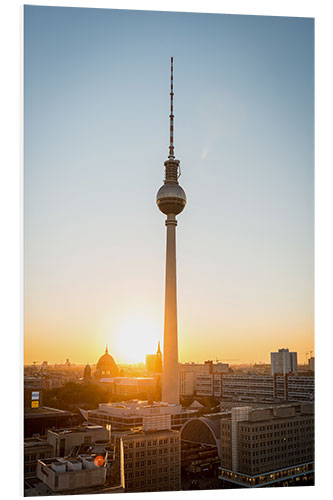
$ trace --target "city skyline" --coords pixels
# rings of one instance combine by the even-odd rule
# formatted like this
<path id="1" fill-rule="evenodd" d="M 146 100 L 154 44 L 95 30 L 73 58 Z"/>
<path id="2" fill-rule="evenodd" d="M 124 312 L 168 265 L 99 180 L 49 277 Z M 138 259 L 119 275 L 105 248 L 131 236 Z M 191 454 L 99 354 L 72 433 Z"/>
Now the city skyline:
<path id="1" fill-rule="evenodd" d="M 309 19 L 77 9 L 25 7 L 25 362 L 37 359 L 68 358 L 74 361 L 96 359 L 106 343 L 118 363 L 139 361 L 163 339 L 164 235 L 154 197 L 160 181 L 168 143 L 168 63 L 171 55 L 175 55 L 176 81 L 176 112 L 175 143 L 182 165 L 182 183 L 189 194 L 189 207 L 181 216 L 178 243 L 179 361 L 237 357 L 244 362 L 268 360 L 270 352 L 285 346 L 304 355 L 313 348 L 313 20 Z M 208 54 L 218 46 L 219 58 Z M 155 35 L 156 45 L 149 43 Z"/>

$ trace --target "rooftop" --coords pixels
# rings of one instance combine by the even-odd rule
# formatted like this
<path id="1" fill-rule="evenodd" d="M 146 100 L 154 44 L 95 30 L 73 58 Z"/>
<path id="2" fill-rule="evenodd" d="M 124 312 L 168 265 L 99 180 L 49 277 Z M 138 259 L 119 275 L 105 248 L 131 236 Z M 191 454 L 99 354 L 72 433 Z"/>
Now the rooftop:
<path id="1" fill-rule="evenodd" d="M 71 416 L 75 415 L 72 412 L 48 407 L 40 407 L 38 408 L 25 408 L 24 411 L 24 417 L 31 418 L 36 417 L 36 418 L 40 417 L 51 416 Z"/>
<path id="2" fill-rule="evenodd" d="M 106 429 L 102 426 L 98 425 L 87 425 L 83 426 L 78 426 L 70 428 L 62 428 L 48 431 L 51 432 L 57 435 L 66 435 L 74 433 L 85 433 L 103 430 L 105 430 Z"/>
<path id="3" fill-rule="evenodd" d="M 188 413 L 196 413 L 196 410 L 191 410 L 187 408 L 183 408 L 180 404 L 171 404 L 163 402 L 155 402 L 152 404 L 148 404 L 148 401 L 133 400 L 119 403 L 103 403 L 99 404 L 98 410 L 92 410 L 111 415 L 126 416 L 136 416 L 155 415 Z"/>

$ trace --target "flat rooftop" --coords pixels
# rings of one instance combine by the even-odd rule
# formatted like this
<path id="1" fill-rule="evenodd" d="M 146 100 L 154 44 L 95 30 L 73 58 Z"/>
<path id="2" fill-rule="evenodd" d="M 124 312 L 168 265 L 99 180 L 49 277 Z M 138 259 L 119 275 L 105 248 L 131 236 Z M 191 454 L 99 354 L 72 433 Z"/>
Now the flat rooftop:
<path id="1" fill-rule="evenodd" d="M 52 417 L 71 416 L 75 415 L 75 414 L 69 411 L 46 407 L 41 407 L 39 408 L 25 408 L 24 411 L 24 417 L 27 418 L 34 418 L 52 416 Z"/>
<path id="2" fill-rule="evenodd" d="M 48 432 L 52 432 L 53 434 L 60 435 L 66 435 L 76 433 L 85 433 L 103 430 L 106 431 L 105 427 L 98 425 L 88 425 L 84 426 L 80 426 L 68 428 L 63 428 L 51 430 Z"/>

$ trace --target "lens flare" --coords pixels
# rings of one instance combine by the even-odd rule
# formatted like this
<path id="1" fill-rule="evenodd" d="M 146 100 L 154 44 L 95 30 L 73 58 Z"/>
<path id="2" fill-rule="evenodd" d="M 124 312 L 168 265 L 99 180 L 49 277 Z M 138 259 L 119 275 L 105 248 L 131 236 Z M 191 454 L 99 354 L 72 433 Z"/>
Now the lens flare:
<path id="1" fill-rule="evenodd" d="M 100 455 L 97 455 L 94 460 L 95 466 L 100 467 L 104 465 L 104 457 Z"/>

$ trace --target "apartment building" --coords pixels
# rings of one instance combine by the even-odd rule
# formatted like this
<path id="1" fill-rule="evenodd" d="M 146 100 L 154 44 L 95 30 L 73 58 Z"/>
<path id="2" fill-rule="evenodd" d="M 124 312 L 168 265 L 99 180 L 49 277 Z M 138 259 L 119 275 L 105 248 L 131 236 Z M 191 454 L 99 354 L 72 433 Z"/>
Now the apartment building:
<path id="1" fill-rule="evenodd" d="M 285 375 L 289 373 L 293 373 L 293 374 L 297 375 L 297 352 L 289 352 L 289 348 L 283 348 L 278 350 L 278 352 L 271 352 L 271 375 L 280 374 Z"/>

